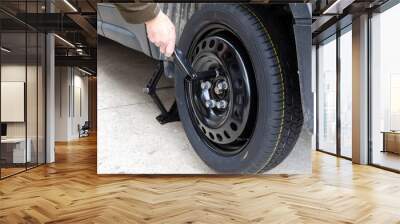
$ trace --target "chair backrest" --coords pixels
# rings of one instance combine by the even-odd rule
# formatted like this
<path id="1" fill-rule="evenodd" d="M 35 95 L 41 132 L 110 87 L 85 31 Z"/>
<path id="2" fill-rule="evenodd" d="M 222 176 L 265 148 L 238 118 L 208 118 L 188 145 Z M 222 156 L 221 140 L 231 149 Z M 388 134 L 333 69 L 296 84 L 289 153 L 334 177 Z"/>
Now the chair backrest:
<path id="1" fill-rule="evenodd" d="M 84 126 L 83 124 L 82 128 L 89 129 L 90 127 L 90 125 L 89 121 L 85 121 Z"/>

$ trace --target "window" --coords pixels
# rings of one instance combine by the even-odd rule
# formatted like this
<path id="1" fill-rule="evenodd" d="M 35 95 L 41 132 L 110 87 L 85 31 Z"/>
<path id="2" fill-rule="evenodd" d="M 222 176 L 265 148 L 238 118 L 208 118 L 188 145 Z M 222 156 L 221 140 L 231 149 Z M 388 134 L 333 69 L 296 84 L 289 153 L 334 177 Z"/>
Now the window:
<path id="1" fill-rule="evenodd" d="M 318 142 L 317 146 L 319 150 L 325 151 L 331 153 L 336 153 L 336 125 L 336 88 L 337 77 L 336 54 L 336 37 L 334 37 L 319 46 L 317 51 L 318 57 L 317 61 L 318 65 L 318 128 Z"/>
<path id="2" fill-rule="evenodd" d="M 0 2 L 0 7 L 9 13 L 0 12 L 0 45 L 1 49 L 0 66 L 0 88 L 1 92 L 0 103 L 0 118 L 2 137 L 0 147 L 0 178 L 4 178 L 37 166 L 41 164 L 45 163 L 45 61 L 46 55 L 45 48 L 46 40 L 44 34 L 18 20 L 13 17 L 14 14 L 27 12 L 32 13 L 36 13 L 44 9 L 44 1 L 9 1 L 5 2 Z"/>
<path id="3" fill-rule="evenodd" d="M 351 25 L 345 29 L 340 37 L 340 155 L 348 158 L 352 158 L 352 38 Z"/>
<path id="4" fill-rule="evenodd" d="M 370 100 L 370 139 L 372 143 L 370 154 L 370 159 L 373 164 L 396 170 L 400 170 L 400 71 L 400 64 L 398 59 L 398 55 L 400 51 L 400 30 L 396 28 L 400 19 L 400 5 L 397 5 L 379 14 L 375 14 L 371 19 L 371 55 Z"/>
<path id="5" fill-rule="evenodd" d="M 317 53 L 318 73 L 318 81 L 317 102 L 318 108 L 317 117 L 318 133 L 317 146 L 318 150 L 330 153 L 345 158 L 351 159 L 352 155 L 352 64 L 352 26 L 350 24 L 326 40 L 319 44 Z"/>

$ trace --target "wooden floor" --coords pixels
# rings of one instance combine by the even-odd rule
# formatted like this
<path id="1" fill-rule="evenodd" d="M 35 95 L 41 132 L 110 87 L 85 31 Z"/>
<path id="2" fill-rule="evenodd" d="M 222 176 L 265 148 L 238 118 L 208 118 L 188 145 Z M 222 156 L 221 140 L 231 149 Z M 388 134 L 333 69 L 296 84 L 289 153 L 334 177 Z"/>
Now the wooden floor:
<path id="1" fill-rule="evenodd" d="M 10 176 L 17 173 L 25 171 L 27 169 L 24 167 L 22 168 L 1 168 L 1 176 L 2 178 Z"/>
<path id="2" fill-rule="evenodd" d="M 96 175 L 96 138 L 90 137 L 80 141 L 57 145 L 57 163 L 37 168 L 0 181 L 0 223 L 177 223 L 340 223 L 400 223 L 400 175 L 371 167 L 353 165 L 348 161 L 317 152 L 313 156 L 313 175 L 275 176 L 208 177 L 202 176 L 100 176 Z"/>

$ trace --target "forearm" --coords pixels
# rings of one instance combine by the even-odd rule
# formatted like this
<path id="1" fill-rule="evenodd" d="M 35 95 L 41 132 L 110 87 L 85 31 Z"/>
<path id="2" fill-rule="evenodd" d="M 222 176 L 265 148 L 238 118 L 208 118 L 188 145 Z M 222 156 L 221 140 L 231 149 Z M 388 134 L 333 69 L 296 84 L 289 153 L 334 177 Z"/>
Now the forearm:
<path id="1" fill-rule="evenodd" d="M 143 23 L 147 21 L 151 20 L 157 16 L 160 11 L 159 7 L 158 7 L 157 3 L 115 3 L 122 16 L 128 23 L 137 24 Z"/>

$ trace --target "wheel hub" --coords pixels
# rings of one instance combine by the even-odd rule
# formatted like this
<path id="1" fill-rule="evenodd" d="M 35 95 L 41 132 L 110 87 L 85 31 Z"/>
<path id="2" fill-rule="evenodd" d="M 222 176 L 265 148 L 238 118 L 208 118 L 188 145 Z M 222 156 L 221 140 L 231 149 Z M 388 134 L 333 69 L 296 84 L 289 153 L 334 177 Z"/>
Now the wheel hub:
<path id="1" fill-rule="evenodd" d="M 192 111 L 198 128 L 207 139 L 216 144 L 225 151 L 232 151 L 247 139 L 242 136 L 245 129 L 249 115 L 251 98 L 250 91 L 250 84 L 245 64 L 239 52 L 227 36 L 219 35 L 215 35 L 206 38 L 200 41 L 195 47 L 191 56 L 193 69 L 197 72 L 216 70 L 216 76 L 199 81 L 194 81 L 189 84 L 189 99 L 192 107 Z"/>
<path id="2" fill-rule="evenodd" d="M 229 99 L 229 91 L 228 84 L 225 77 L 224 77 L 218 76 L 220 77 L 216 77 L 214 80 L 208 81 L 201 81 L 200 85 L 202 90 L 202 99 L 203 103 L 207 108 L 211 108 L 226 109 L 228 105 Z"/>

